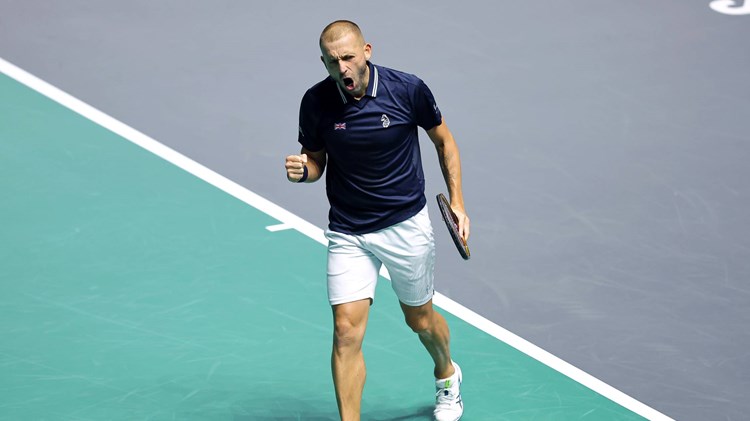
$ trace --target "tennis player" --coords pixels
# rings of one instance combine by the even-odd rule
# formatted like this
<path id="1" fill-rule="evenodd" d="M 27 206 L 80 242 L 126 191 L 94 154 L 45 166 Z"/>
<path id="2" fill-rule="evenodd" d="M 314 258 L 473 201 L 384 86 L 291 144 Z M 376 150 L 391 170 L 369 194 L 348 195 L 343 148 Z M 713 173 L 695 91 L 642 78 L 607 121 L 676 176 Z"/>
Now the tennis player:
<path id="1" fill-rule="evenodd" d="M 335 21 L 324 29 L 319 40 L 323 63 L 329 76 L 306 92 L 301 102 L 298 141 L 302 146 L 300 154 L 286 157 L 285 166 L 288 180 L 295 183 L 318 181 L 327 167 L 326 186 L 330 205 L 329 226 L 325 233 L 328 243 L 327 279 L 329 300 L 333 310 L 334 332 L 331 364 L 339 413 L 343 421 L 360 420 L 360 408 L 366 373 L 362 347 L 370 307 L 374 300 L 378 271 L 383 264 L 387 268 L 407 324 L 416 333 L 433 360 L 436 389 L 435 419 L 455 421 L 463 415 L 463 405 L 460 390 L 462 375 L 460 368 L 451 358 L 449 328 L 444 318 L 432 308 L 435 243 L 426 205 L 425 183 L 418 140 L 418 127 L 422 127 L 435 145 L 453 210 L 457 216 L 460 234 L 468 240 L 470 225 L 463 203 L 459 151 L 429 88 L 418 77 L 370 63 L 372 46 L 365 41 L 359 27 L 351 21 Z"/>

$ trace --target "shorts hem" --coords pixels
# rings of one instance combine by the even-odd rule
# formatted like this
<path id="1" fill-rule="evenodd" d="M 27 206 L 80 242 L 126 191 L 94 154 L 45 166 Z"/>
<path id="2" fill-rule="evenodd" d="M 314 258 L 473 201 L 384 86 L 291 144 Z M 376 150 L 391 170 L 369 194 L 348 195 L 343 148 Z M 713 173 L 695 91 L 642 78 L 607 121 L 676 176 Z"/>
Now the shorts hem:
<path id="1" fill-rule="evenodd" d="M 372 305 L 374 302 L 374 296 L 369 294 L 364 294 L 357 296 L 356 294 L 355 296 L 343 297 L 335 299 L 329 299 L 329 303 L 331 306 L 349 303 L 358 301 L 366 299 L 370 299 Z"/>
<path id="2" fill-rule="evenodd" d="M 405 305 L 412 307 L 417 307 L 421 306 L 425 304 L 434 298 L 434 290 L 432 294 L 431 294 L 426 298 L 422 300 L 414 302 L 404 302 L 403 300 L 399 299 L 400 302 Z"/>

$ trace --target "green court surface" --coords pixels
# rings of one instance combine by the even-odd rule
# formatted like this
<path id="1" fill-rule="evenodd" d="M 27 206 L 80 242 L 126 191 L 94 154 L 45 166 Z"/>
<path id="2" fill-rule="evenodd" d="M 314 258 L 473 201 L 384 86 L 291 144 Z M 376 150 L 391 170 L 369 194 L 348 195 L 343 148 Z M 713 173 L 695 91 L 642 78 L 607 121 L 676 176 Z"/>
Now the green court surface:
<path id="1" fill-rule="evenodd" d="M 294 229 L 271 231 L 265 228 L 281 222 L 0 73 L 0 231 L 0 420 L 334 420 L 337 415 L 329 368 L 331 317 L 325 293 L 325 247 Z M 452 315 L 445 314 L 452 328 L 454 356 L 464 370 L 465 420 L 627 420 L 643 418 Z M 430 420 L 434 395 L 431 361 L 414 334 L 406 327 L 387 280 L 382 279 L 372 311 L 365 346 L 368 374 L 363 405 L 363 420 Z"/>

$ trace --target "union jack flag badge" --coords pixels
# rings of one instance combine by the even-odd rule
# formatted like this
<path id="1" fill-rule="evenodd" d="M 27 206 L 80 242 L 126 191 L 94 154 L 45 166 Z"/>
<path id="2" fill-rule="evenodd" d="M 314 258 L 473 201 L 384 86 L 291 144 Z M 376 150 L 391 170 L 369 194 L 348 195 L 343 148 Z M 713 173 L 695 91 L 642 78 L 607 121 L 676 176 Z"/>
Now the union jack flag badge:
<path id="1" fill-rule="evenodd" d="M 334 130 L 346 130 L 346 123 L 335 123 L 334 126 Z"/>

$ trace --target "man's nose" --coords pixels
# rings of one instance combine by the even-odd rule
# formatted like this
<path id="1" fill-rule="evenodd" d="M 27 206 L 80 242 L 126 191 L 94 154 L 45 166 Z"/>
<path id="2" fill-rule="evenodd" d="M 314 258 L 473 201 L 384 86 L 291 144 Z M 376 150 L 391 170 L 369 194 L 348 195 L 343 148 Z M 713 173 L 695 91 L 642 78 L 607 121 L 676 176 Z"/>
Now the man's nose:
<path id="1" fill-rule="evenodd" d="M 345 75 L 348 69 L 345 62 L 342 60 L 338 61 L 339 71 L 341 75 Z"/>

